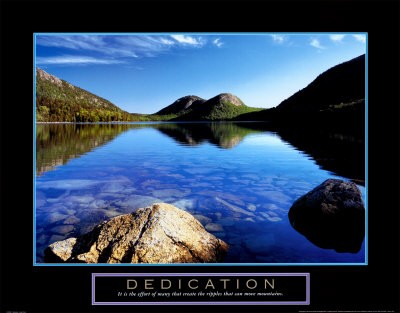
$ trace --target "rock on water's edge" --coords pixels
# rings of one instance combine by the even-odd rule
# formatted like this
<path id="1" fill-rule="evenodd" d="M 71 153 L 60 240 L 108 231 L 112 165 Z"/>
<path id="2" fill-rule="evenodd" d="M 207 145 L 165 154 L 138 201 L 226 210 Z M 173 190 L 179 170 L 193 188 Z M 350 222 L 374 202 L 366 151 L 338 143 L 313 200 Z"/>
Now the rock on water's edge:
<path id="1" fill-rule="evenodd" d="M 313 243 L 319 247 L 327 249 L 333 249 L 339 252 L 345 252 L 356 253 L 360 251 L 365 234 L 365 210 L 360 191 L 354 182 L 347 182 L 337 179 L 329 179 L 295 201 L 290 209 L 288 214 L 291 226 Z"/>
<path id="2" fill-rule="evenodd" d="M 221 262 L 229 249 L 227 244 L 206 231 L 199 221 L 194 218 L 191 214 L 166 203 L 156 203 L 151 206 L 140 209 L 130 214 L 120 215 L 98 225 L 90 232 L 77 238 L 71 238 L 53 243 L 45 249 L 45 262 L 58 263 L 62 262 L 75 263 L 198 263 Z"/>

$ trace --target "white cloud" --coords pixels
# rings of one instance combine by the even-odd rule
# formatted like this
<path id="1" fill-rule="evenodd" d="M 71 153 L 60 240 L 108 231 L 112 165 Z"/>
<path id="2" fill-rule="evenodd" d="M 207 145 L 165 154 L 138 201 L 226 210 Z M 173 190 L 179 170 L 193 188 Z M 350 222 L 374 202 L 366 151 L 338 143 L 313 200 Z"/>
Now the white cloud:
<path id="1" fill-rule="evenodd" d="M 38 45 L 52 47 L 59 47 L 71 49 L 76 50 L 82 49 L 89 50 L 97 50 L 101 47 L 105 45 L 104 36 L 77 35 L 49 36 L 40 36 L 42 35 L 36 37 L 36 42 Z"/>
<path id="2" fill-rule="evenodd" d="M 168 45 L 174 45 L 175 43 L 171 40 L 164 38 L 160 38 L 160 42 L 163 44 Z"/>
<path id="3" fill-rule="evenodd" d="M 223 46 L 223 44 L 220 39 L 221 38 L 218 38 L 214 40 L 213 39 L 212 43 L 219 48 Z"/>
<path id="4" fill-rule="evenodd" d="M 332 34 L 334 35 L 330 35 L 329 37 L 332 41 L 336 42 L 340 42 L 344 39 L 345 35 L 343 34 Z"/>
<path id="5" fill-rule="evenodd" d="M 276 43 L 281 44 L 285 42 L 286 40 L 287 42 L 287 36 L 274 34 L 269 35 L 271 36 L 272 40 Z"/>
<path id="6" fill-rule="evenodd" d="M 114 43 L 114 47 L 120 50 L 124 50 L 132 52 L 138 56 L 153 56 L 166 51 L 175 44 L 173 41 L 167 38 L 158 36 L 151 36 L 148 35 L 144 36 L 120 36 L 116 37 Z"/>
<path id="7" fill-rule="evenodd" d="M 175 35 L 38 35 L 36 38 L 36 44 L 41 46 L 61 48 L 79 51 L 88 51 L 95 52 L 99 54 L 116 58 L 125 58 L 154 56 L 167 51 L 175 46 L 183 46 L 202 47 L 206 42 L 205 38 L 198 36 L 180 35 L 180 34 Z M 223 44 L 219 40 L 217 44 Z"/>
<path id="8" fill-rule="evenodd" d="M 60 36 L 38 36 L 36 40 L 37 45 L 51 47 L 63 48 L 75 50 L 81 50 L 92 51 L 97 52 L 102 54 L 111 55 L 115 57 L 137 57 L 135 51 L 129 47 L 118 44 L 118 37 L 113 36 L 85 35 L 65 35 Z"/>
<path id="9" fill-rule="evenodd" d="M 204 39 L 203 41 L 201 37 L 196 38 L 192 36 L 182 35 L 171 35 L 171 37 L 179 43 L 182 44 L 188 45 L 201 46 L 204 44 Z"/>
<path id="10" fill-rule="evenodd" d="M 73 64 L 78 65 L 101 64 L 105 65 L 112 64 L 119 64 L 124 62 L 119 60 L 105 59 L 101 59 L 92 57 L 84 56 L 79 56 L 63 55 L 65 56 L 43 57 L 37 57 L 35 62 L 39 65 L 71 65 Z"/>
<path id="11" fill-rule="evenodd" d="M 317 38 L 312 38 L 310 42 L 310 44 L 311 46 L 316 48 L 319 49 L 326 49 L 326 47 L 322 46 L 320 42 Z"/>
<path id="12" fill-rule="evenodd" d="M 358 41 L 364 43 L 366 43 L 366 36 L 361 34 L 356 34 L 352 36 Z"/>
<path id="13" fill-rule="evenodd" d="M 118 58 L 121 57 L 135 57 L 154 55 L 167 50 L 175 44 L 176 42 L 165 36 L 137 35 L 118 35 L 65 35 L 59 36 L 48 35 L 46 36 L 38 36 L 36 40 L 37 45 L 51 47 L 64 48 L 74 50 L 82 50 L 96 52 L 101 54 Z"/>
<path id="14" fill-rule="evenodd" d="M 127 63 L 130 58 L 150 57 L 154 57 L 180 47 L 187 47 L 198 48 L 204 46 L 207 42 L 204 36 L 176 35 L 124 35 L 74 35 L 49 35 L 38 35 L 36 38 L 36 45 L 38 46 L 58 48 L 54 50 L 56 54 L 48 57 L 37 57 L 38 64 L 103 64 L 110 64 Z M 218 47 L 223 44 L 219 38 L 212 43 Z M 81 56 L 73 56 L 68 50 L 76 51 Z"/>

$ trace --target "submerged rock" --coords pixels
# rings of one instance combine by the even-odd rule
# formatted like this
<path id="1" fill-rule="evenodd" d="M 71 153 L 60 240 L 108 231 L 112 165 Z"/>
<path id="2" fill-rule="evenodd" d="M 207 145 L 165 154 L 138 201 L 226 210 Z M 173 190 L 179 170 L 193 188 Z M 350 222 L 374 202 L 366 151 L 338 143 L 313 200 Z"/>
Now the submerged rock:
<path id="1" fill-rule="evenodd" d="M 73 225 L 58 225 L 60 226 L 56 226 L 51 229 L 52 232 L 64 235 L 73 231 L 74 227 Z"/>
<path id="2" fill-rule="evenodd" d="M 60 212 L 53 212 L 49 214 L 48 214 L 46 218 L 46 221 L 49 223 L 55 223 L 63 220 L 67 218 L 68 216 L 69 215 L 58 213 Z"/>
<path id="3" fill-rule="evenodd" d="M 212 219 L 206 216 L 199 214 L 195 214 L 193 215 L 204 227 L 204 225 L 208 225 L 207 224 L 212 222 Z"/>
<path id="4" fill-rule="evenodd" d="M 222 226 L 220 224 L 214 223 L 209 223 L 205 226 L 206 230 L 213 232 L 222 232 L 224 230 Z"/>
<path id="5" fill-rule="evenodd" d="M 289 211 L 289 219 L 292 226 L 317 246 L 328 249 L 333 249 L 339 252 L 346 252 L 357 253 L 361 248 L 365 233 L 365 209 L 362 201 L 360 189 L 352 182 L 347 182 L 336 179 L 329 179 L 295 201 Z"/>
<path id="6" fill-rule="evenodd" d="M 206 231 L 202 225 L 190 214 L 171 205 L 163 203 L 156 203 L 149 207 L 140 209 L 133 213 L 118 216 L 98 225 L 90 232 L 78 238 L 71 238 L 51 244 L 45 251 L 45 262 L 115 263 L 184 263 L 217 262 L 222 260 L 228 249 L 227 244 Z"/>
<path id="7" fill-rule="evenodd" d="M 80 219 L 72 215 L 72 216 L 67 217 L 63 222 L 63 224 L 76 224 L 80 222 Z"/>
<path id="8" fill-rule="evenodd" d="M 215 197 L 215 200 L 220 203 L 224 205 L 226 207 L 231 211 L 235 213 L 237 213 L 253 217 L 256 215 L 254 213 L 250 212 L 228 202 L 218 197 Z"/>

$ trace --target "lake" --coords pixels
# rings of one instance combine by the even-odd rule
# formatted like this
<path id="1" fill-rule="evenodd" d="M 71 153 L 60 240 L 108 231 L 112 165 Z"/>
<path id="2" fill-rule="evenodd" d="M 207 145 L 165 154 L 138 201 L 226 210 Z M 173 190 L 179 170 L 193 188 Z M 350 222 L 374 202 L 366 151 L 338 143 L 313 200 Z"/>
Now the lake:
<path id="1" fill-rule="evenodd" d="M 155 202 L 167 202 L 194 215 L 207 230 L 230 245 L 229 251 L 223 263 L 261 264 L 338 263 L 365 263 L 365 239 L 358 253 L 339 253 L 332 249 L 324 249 L 317 246 L 295 230 L 289 222 L 288 211 L 295 200 L 329 178 L 337 178 L 356 182 L 362 193 L 365 204 L 364 169 L 364 138 L 353 134 L 311 132 L 302 134 L 301 130 L 276 129 L 265 123 L 140 123 L 118 124 L 36 124 L 36 172 L 35 239 L 36 263 L 43 263 L 43 251 L 51 243 L 88 232 L 98 223 L 118 215 L 132 212 Z"/>

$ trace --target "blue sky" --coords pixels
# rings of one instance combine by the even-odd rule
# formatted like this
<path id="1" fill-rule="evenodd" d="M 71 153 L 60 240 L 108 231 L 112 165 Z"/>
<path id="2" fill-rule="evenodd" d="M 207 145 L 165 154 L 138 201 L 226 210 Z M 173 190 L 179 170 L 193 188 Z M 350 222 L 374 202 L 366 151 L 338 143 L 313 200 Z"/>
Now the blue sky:
<path id="1" fill-rule="evenodd" d="M 305 87 L 321 73 L 335 65 L 366 53 L 366 35 L 361 33 L 321 33 L 289 34 L 278 33 L 236 34 L 214 33 L 128 34 L 53 34 L 35 34 L 35 64 L 49 73 L 111 101 L 122 109 L 132 113 L 154 113 L 183 96 L 194 95 L 207 99 L 224 92 L 235 94 L 249 106 L 266 108 L 276 106 L 282 101 L 297 91 Z"/>

